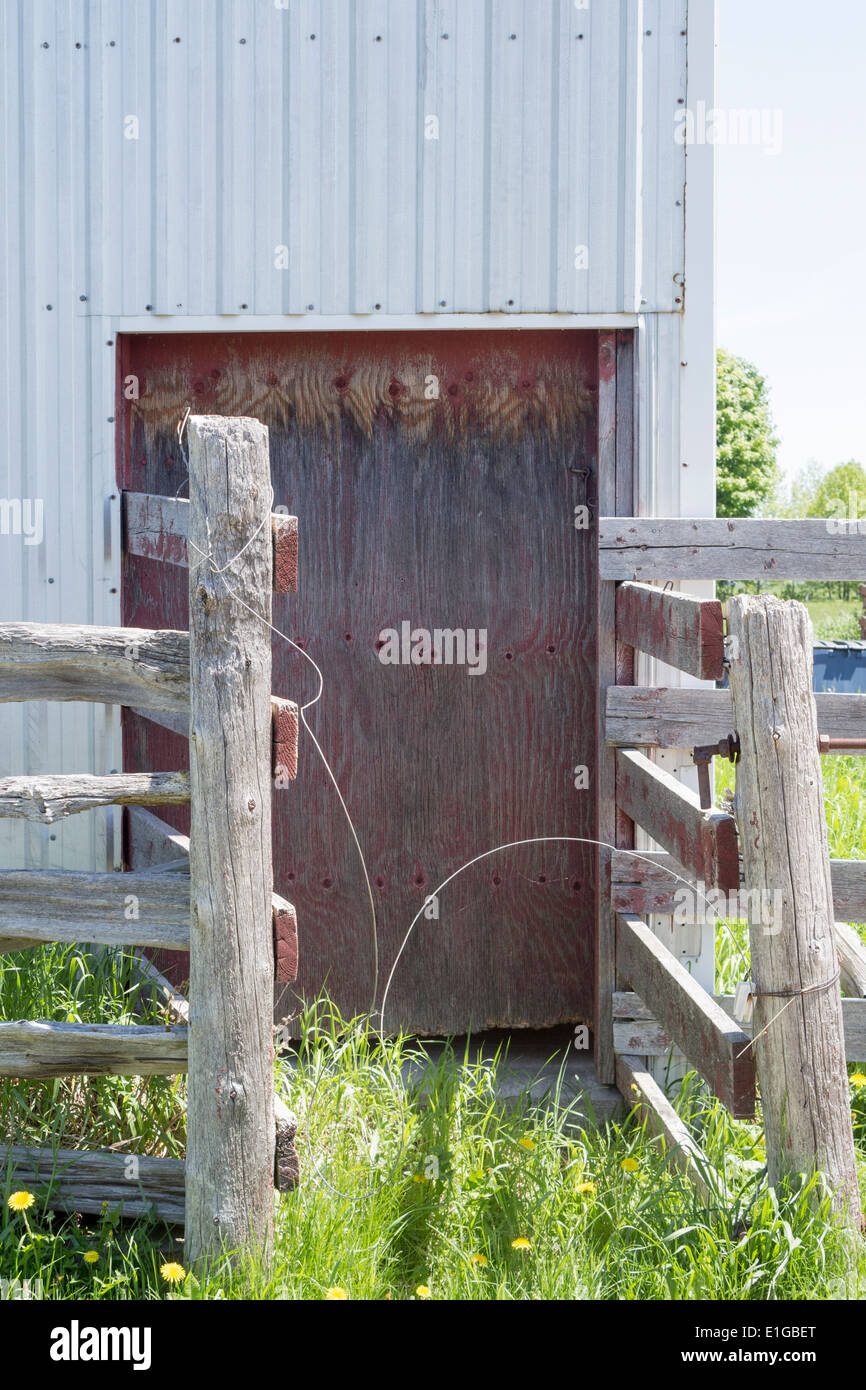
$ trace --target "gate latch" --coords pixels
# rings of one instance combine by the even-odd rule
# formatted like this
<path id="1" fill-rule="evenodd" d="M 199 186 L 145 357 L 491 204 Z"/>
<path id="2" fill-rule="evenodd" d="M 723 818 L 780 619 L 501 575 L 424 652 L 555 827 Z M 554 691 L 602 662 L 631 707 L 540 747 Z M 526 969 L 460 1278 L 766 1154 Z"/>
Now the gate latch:
<path id="1" fill-rule="evenodd" d="M 698 770 L 698 776 L 700 803 L 702 809 L 711 809 L 712 805 L 709 770 L 712 757 L 723 756 L 735 765 L 740 760 L 740 742 L 738 734 L 732 734 L 715 744 L 698 746 L 693 749 L 693 761 Z"/>

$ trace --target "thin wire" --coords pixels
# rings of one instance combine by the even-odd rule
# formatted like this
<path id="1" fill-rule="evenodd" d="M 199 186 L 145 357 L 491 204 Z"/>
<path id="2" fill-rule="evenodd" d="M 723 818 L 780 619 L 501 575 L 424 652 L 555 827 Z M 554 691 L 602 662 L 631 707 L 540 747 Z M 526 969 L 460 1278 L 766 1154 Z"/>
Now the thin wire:
<path id="1" fill-rule="evenodd" d="M 554 842 L 589 844 L 631 856 L 657 867 L 661 867 L 678 881 L 684 883 L 692 890 L 696 887 L 687 879 L 666 865 L 660 865 L 646 854 L 631 850 L 624 850 L 617 846 L 588 837 L 548 835 L 523 839 L 505 843 L 476 856 L 462 865 L 445 879 L 433 893 L 429 894 L 411 922 L 398 951 L 387 980 L 380 1011 L 380 1030 L 384 1034 L 384 1014 L 387 998 L 396 968 L 413 930 L 431 899 L 436 898 L 451 882 L 468 868 L 486 858 L 505 850 L 532 844 Z M 700 890 L 696 890 L 705 901 L 709 901 Z M 746 954 L 741 951 L 744 961 Z"/>

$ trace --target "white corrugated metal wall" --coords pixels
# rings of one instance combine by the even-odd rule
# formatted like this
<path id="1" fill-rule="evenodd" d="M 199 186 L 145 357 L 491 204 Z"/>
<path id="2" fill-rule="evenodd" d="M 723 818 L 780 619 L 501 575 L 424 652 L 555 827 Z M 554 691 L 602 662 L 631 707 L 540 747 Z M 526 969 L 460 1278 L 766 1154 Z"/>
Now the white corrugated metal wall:
<path id="1" fill-rule="evenodd" d="M 365 0 L 6 0 L 0 8 L 0 371 L 5 497 L 44 499 L 44 543 L 0 535 L 4 618 L 109 623 L 119 621 L 118 503 L 114 494 L 114 342 L 117 331 L 422 326 L 417 315 L 436 315 L 436 326 L 458 326 L 469 313 L 505 327 L 518 315 L 554 315 L 561 326 L 641 325 L 642 503 L 650 511 L 657 491 L 675 512 L 681 485 L 680 374 L 686 154 L 673 138 L 674 116 L 689 95 L 687 0 Z M 108 770 L 119 757 L 115 712 L 98 707 L 33 704 L 0 709 L 0 767 L 9 772 Z M 57 831 L 0 822 L 3 862 L 47 866 L 105 862 L 108 816 L 79 816 Z M 577 247 L 586 247 L 586 268 L 575 265 Z"/>

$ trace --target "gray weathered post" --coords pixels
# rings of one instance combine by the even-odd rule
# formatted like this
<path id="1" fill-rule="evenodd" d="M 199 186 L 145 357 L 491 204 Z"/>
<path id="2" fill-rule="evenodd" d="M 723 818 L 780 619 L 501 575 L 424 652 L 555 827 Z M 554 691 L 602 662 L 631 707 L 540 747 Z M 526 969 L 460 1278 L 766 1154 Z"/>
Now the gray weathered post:
<path id="1" fill-rule="evenodd" d="M 272 1059 L 273 985 L 271 815 L 271 632 L 248 608 L 270 621 L 272 580 L 271 493 L 267 429 L 256 420 L 204 416 L 189 418 L 189 464 L 191 905 L 188 1136 L 186 1167 L 186 1250 L 190 1264 L 226 1249 L 247 1253 L 269 1251 L 273 1232 L 274 1110 Z"/>
<path id="2" fill-rule="evenodd" d="M 812 677 L 812 628 L 804 606 L 764 595 L 736 597 L 727 602 L 733 718 L 741 746 L 735 807 L 740 832 L 747 890 L 766 890 L 768 908 L 777 892 L 782 911 L 750 913 L 752 978 L 757 994 L 754 1023 L 757 1070 L 762 1100 L 770 1183 L 774 1185 L 787 1175 L 822 1169 L 832 1190 L 836 1211 L 857 1224 L 860 1210 L 847 1076 L 827 835 Z"/>

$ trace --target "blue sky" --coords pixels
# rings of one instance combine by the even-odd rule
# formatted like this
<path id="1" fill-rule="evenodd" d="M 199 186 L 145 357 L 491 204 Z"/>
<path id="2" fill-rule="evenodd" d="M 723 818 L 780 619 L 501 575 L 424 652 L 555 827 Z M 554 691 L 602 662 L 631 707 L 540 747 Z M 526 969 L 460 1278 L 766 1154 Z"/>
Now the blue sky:
<path id="1" fill-rule="evenodd" d="M 826 467 L 853 457 L 866 463 L 866 76 L 866 3 L 862 0 L 720 0 L 719 108 L 778 108 L 782 114 L 781 152 L 773 156 L 751 146 L 719 146 L 718 332 L 720 346 L 754 361 L 768 380 L 777 430 L 781 438 L 779 461 L 787 473 L 796 473 L 813 458 Z"/>

